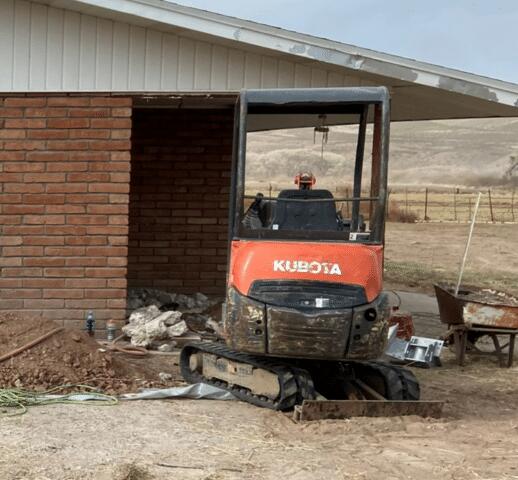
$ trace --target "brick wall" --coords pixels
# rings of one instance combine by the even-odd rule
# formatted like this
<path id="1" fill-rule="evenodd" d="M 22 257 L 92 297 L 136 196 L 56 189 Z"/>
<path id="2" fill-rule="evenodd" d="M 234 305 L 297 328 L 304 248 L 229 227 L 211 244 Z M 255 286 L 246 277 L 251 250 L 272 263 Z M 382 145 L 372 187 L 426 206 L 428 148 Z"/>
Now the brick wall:
<path id="1" fill-rule="evenodd" d="M 130 286 L 152 286 L 185 293 L 200 291 L 220 294 L 224 291 L 226 264 L 228 201 L 231 162 L 233 111 L 222 110 L 134 109 L 133 118 L 132 155 L 132 171 L 130 201 L 130 220 L 128 282 Z"/>
<path id="2" fill-rule="evenodd" d="M 125 310 L 127 253 L 127 220 L 130 160 L 131 98 L 88 96 L 7 96 L 0 99 L 0 310 L 22 310 L 72 324 L 82 324 L 87 309 L 95 310 L 97 319 L 123 318 Z"/>

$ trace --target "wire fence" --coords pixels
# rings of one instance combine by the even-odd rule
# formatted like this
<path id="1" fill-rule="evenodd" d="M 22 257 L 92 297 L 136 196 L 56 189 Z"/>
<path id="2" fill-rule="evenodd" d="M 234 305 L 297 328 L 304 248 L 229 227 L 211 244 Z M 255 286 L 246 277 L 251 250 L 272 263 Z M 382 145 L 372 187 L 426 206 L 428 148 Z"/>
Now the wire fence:
<path id="1" fill-rule="evenodd" d="M 463 223 L 471 221 L 479 190 L 482 194 L 477 220 L 480 223 L 518 223 L 518 188 L 491 188 L 471 189 L 458 187 L 448 189 L 435 186 L 431 187 L 407 187 L 391 186 L 388 191 L 387 214 L 389 221 L 406 222 L 454 222 Z M 258 183 L 250 187 L 248 194 L 254 194 L 259 191 L 270 197 L 276 197 L 283 187 L 272 183 L 266 185 Z M 337 186 L 331 189 L 335 197 L 352 197 L 352 186 Z M 346 219 L 350 217 L 352 203 L 344 202 L 337 206 Z M 362 200 L 360 209 L 362 214 L 367 220 L 370 209 L 370 202 Z M 370 192 L 362 191 L 361 197 L 370 197 Z"/>
<path id="2" fill-rule="evenodd" d="M 469 222 L 472 217 L 478 192 L 482 193 L 481 201 L 477 218 L 477 222 L 508 223 L 518 222 L 518 195 L 515 189 L 506 190 L 500 189 L 467 190 L 460 188 L 439 191 L 425 187 L 421 189 L 395 188 L 389 188 L 389 217 L 400 215 L 403 219 L 408 216 L 408 221 L 441 222 Z"/>

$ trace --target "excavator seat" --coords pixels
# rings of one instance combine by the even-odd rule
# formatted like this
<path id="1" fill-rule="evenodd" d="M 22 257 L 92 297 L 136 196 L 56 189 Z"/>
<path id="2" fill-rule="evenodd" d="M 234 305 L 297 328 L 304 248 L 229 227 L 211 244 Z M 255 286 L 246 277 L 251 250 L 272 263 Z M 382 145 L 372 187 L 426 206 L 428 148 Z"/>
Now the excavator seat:
<path id="1" fill-rule="evenodd" d="M 271 227 L 280 230 L 339 230 L 339 223 L 337 219 L 336 206 L 332 193 L 327 190 L 306 190 L 290 189 L 280 191 L 277 199 Z M 311 200 L 330 200 L 326 201 L 311 202 Z"/>

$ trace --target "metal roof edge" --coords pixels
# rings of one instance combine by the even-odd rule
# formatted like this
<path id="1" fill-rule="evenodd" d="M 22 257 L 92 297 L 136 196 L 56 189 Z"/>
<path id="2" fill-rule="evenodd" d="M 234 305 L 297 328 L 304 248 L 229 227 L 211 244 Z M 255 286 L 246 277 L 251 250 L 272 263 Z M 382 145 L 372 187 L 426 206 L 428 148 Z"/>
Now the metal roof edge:
<path id="1" fill-rule="evenodd" d="M 368 73 L 397 79 L 401 81 L 445 90 L 511 106 L 518 107 L 518 84 L 495 79 L 394 55 L 367 49 L 335 41 L 295 32 L 250 21 L 180 5 L 165 0 L 70 0 L 66 3 L 89 6 L 137 17 L 182 29 L 198 31 L 208 35 L 245 44 L 253 45 L 277 52 L 300 57 L 331 65 Z M 52 0 L 43 2 L 52 5 Z"/>

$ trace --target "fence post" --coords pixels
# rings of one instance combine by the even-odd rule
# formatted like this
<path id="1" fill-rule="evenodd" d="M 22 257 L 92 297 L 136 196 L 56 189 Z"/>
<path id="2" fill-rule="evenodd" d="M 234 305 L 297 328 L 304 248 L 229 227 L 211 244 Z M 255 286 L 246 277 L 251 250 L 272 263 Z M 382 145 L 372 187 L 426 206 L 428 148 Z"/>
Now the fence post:
<path id="1" fill-rule="evenodd" d="M 424 221 L 429 221 L 428 212 L 428 187 L 426 187 L 425 190 L 425 198 L 424 217 Z"/>
<path id="2" fill-rule="evenodd" d="M 457 221 L 457 210 L 456 193 L 456 189 L 455 187 L 453 192 L 454 208 L 454 220 Z"/>
<path id="3" fill-rule="evenodd" d="M 515 187 L 513 187 L 511 199 L 511 209 L 512 221 L 515 222 L 514 204 L 515 194 Z"/>
<path id="4" fill-rule="evenodd" d="M 350 218 L 350 214 L 349 210 L 350 206 L 349 207 L 350 202 L 348 200 L 346 203 L 346 214 L 347 218 Z M 349 198 L 349 189 L 350 188 L 346 187 L 346 198 Z"/>
<path id="5" fill-rule="evenodd" d="M 491 189 L 489 188 L 488 187 L 489 204 L 490 210 L 491 222 L 495 223 L 494 222 L 494 215 L 492 201 L 491 193 Z"/>

